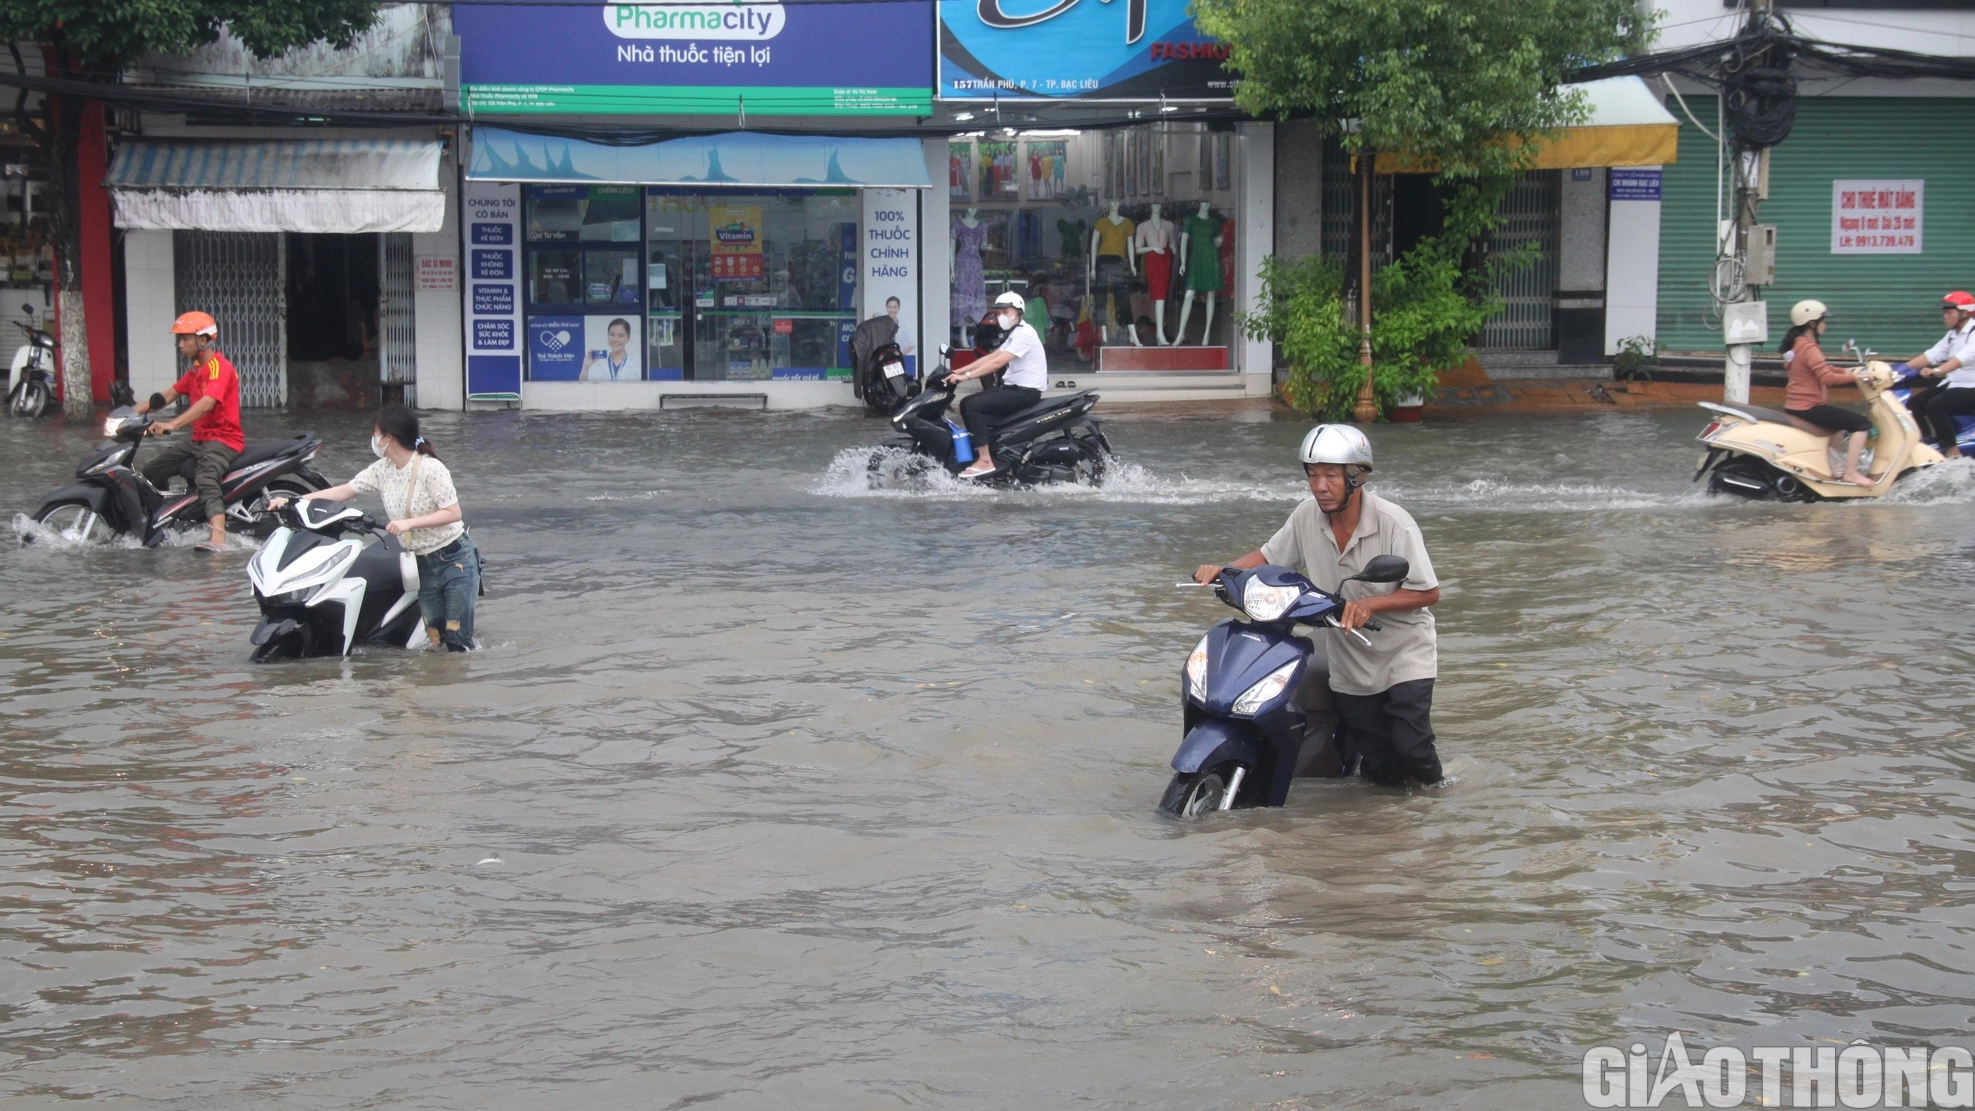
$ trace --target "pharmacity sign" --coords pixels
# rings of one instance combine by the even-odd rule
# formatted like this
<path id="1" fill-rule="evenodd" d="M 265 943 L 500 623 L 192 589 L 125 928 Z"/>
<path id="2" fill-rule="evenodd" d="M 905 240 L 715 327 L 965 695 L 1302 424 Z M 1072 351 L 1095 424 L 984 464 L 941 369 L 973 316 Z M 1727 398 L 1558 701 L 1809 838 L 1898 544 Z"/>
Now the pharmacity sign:
<path id="1" fill-rule="evenodd" d="M 459 5 L 454 10 L 454 26 L 461 39 L 462 95 L 475 115 L 604 115 L 645 114 L 894 116 L 932 113 L 934 21 L 929 3 L 852 2 L 663 2 L 559 5 Z"/>

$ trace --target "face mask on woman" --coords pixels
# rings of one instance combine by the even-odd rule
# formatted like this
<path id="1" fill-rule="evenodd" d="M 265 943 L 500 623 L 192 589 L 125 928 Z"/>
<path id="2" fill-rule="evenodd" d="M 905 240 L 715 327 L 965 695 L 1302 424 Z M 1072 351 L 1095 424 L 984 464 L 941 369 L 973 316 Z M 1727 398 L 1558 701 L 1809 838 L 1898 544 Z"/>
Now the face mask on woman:
<path id="1" fill-rule="evenodd" d="M 386 457 L 385 444 L 383 437 L 379 435 L 374 434 L 371 439 L 370 443 L 371 449 L 376 457 L 381 459 Z"/>

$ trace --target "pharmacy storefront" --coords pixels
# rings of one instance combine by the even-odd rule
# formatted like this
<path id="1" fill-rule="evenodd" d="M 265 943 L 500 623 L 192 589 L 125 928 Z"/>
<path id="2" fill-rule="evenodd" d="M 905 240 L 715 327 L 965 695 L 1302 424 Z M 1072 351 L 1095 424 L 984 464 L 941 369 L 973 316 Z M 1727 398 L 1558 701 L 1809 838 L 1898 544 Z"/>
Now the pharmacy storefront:
<path id="1" fill-rule="evenodd" d="M 922 225 L 926 193 L 946 162 L 945 143 L 906 130 L 933 112 L 933 16 L 931 4 L 876 2 L 470 6 L 457 10 L 463 99 L 476 118 L 461 187 L 464 331 L 468 401 L 563 409 L 665 407 L 731 398 L 777 408 L 853 403 L 850 337 L 860 321 L 895 312 L 900 342 L 917 360 L 924 309 Z"/>
<path id="2" fill-rule="evenodd" d="M 919 230 L 923 194 L 929 184 L 924 144 L 913 138 L 867 139 L 733 133 L 632 146 L 614 146 L 477 127 L 463 197 L 466 273 L 463 285 L 469 398 L 569 409 L 665 406 L 667 395 L 746 394 L 770 406 L 850 403 L 850 336 L 859 321 L 887 312 L 889 299 L 898 298 L 902 345 L 914 347 L 921 308 Z M 761 384 L 807 385 L 764 395 Z"/>

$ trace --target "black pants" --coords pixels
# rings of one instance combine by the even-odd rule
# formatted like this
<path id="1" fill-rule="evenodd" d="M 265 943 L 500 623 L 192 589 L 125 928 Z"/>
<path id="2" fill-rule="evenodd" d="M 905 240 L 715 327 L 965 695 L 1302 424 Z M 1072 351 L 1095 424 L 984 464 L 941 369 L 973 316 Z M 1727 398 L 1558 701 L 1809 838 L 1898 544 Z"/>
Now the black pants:
<path id="1" fill-rule="evenodd" d="M 989 437 L 996 426 L 1007 416 L 1036 404 L 1041 398 L 1041 391 L 1033 388 L 1014 386 L 1004 386 L 966 397 L 960 404 L 962 419 L 970 434 L 977 457 L 988 453 Z"/>
<path id="2" fill-rule="evenodd" d="M 1910 395 L 1907 404 L 1926 436 L 1938 447 L 1945 451 L 1956 443 L 1959 430 L 1956 417 L 1975 413 L 1975 388 L 1937 385 Z"/>
<path id="3" fill-rule="evenodd" d="M 151 456 L 141 469 L 145 478 L 160 490 L 165 490 L 189 457 L 194 461 L 194 473 L 191 485 L 201 498 L 207 518 L 223 514 L 225 507 L 220 481 L 239 453 L 223 442 L 185 440 L 168 444 Z"/>
<path id="4" fill-rule="evenodd" d="M 1332 694 L 1341 721 L 1345 760 L 1358 755 L 1363 776 L 1378 785 L 1397 786 L 1412 780 L 1431 785 L 1444 778 L 1429 717 L 1434 679 L 1424 679 L 1399 683 L 1375 695 Z"/>
<path id="5" fill-rule="evenodd" d="M 1131 284 L 1133 276 L 1128 261 L 1119 256 L 1101 256 L 1096 260 L 1095 277 L 1096 288 L 1105 294 L 1116 324 L 1128 327 L 1134 323 L 1131 308 Z M 1105 322 L 1101 311 L 1092 313 L 1093 320 L 1102 326 Z"/>
<path id="6" fill-rule="evenodd" d="M 1822 404 L 1801 410 L 1785 410 L 1790 414 L 1808 422 L 1831 433 L 1847 433 L 1870 432 L 1872 428 L 1871 419 L 1859 412 L 1828 404 Z"/>

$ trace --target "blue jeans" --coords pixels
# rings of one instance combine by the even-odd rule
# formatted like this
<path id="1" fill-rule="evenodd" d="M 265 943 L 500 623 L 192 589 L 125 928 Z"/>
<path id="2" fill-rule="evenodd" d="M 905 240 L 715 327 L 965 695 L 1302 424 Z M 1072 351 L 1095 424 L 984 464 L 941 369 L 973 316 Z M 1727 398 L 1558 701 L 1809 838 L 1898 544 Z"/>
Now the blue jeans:
<path id="1" fill-rule="evenodd" d="M 431 554 L 418 556 L 420 610 L 428 632 L 449 651 L 464 652 L 473 648 L 474 615 L 480 580 L 479 556 L 470 536 L 464 535 L 451 544 Z"/>

